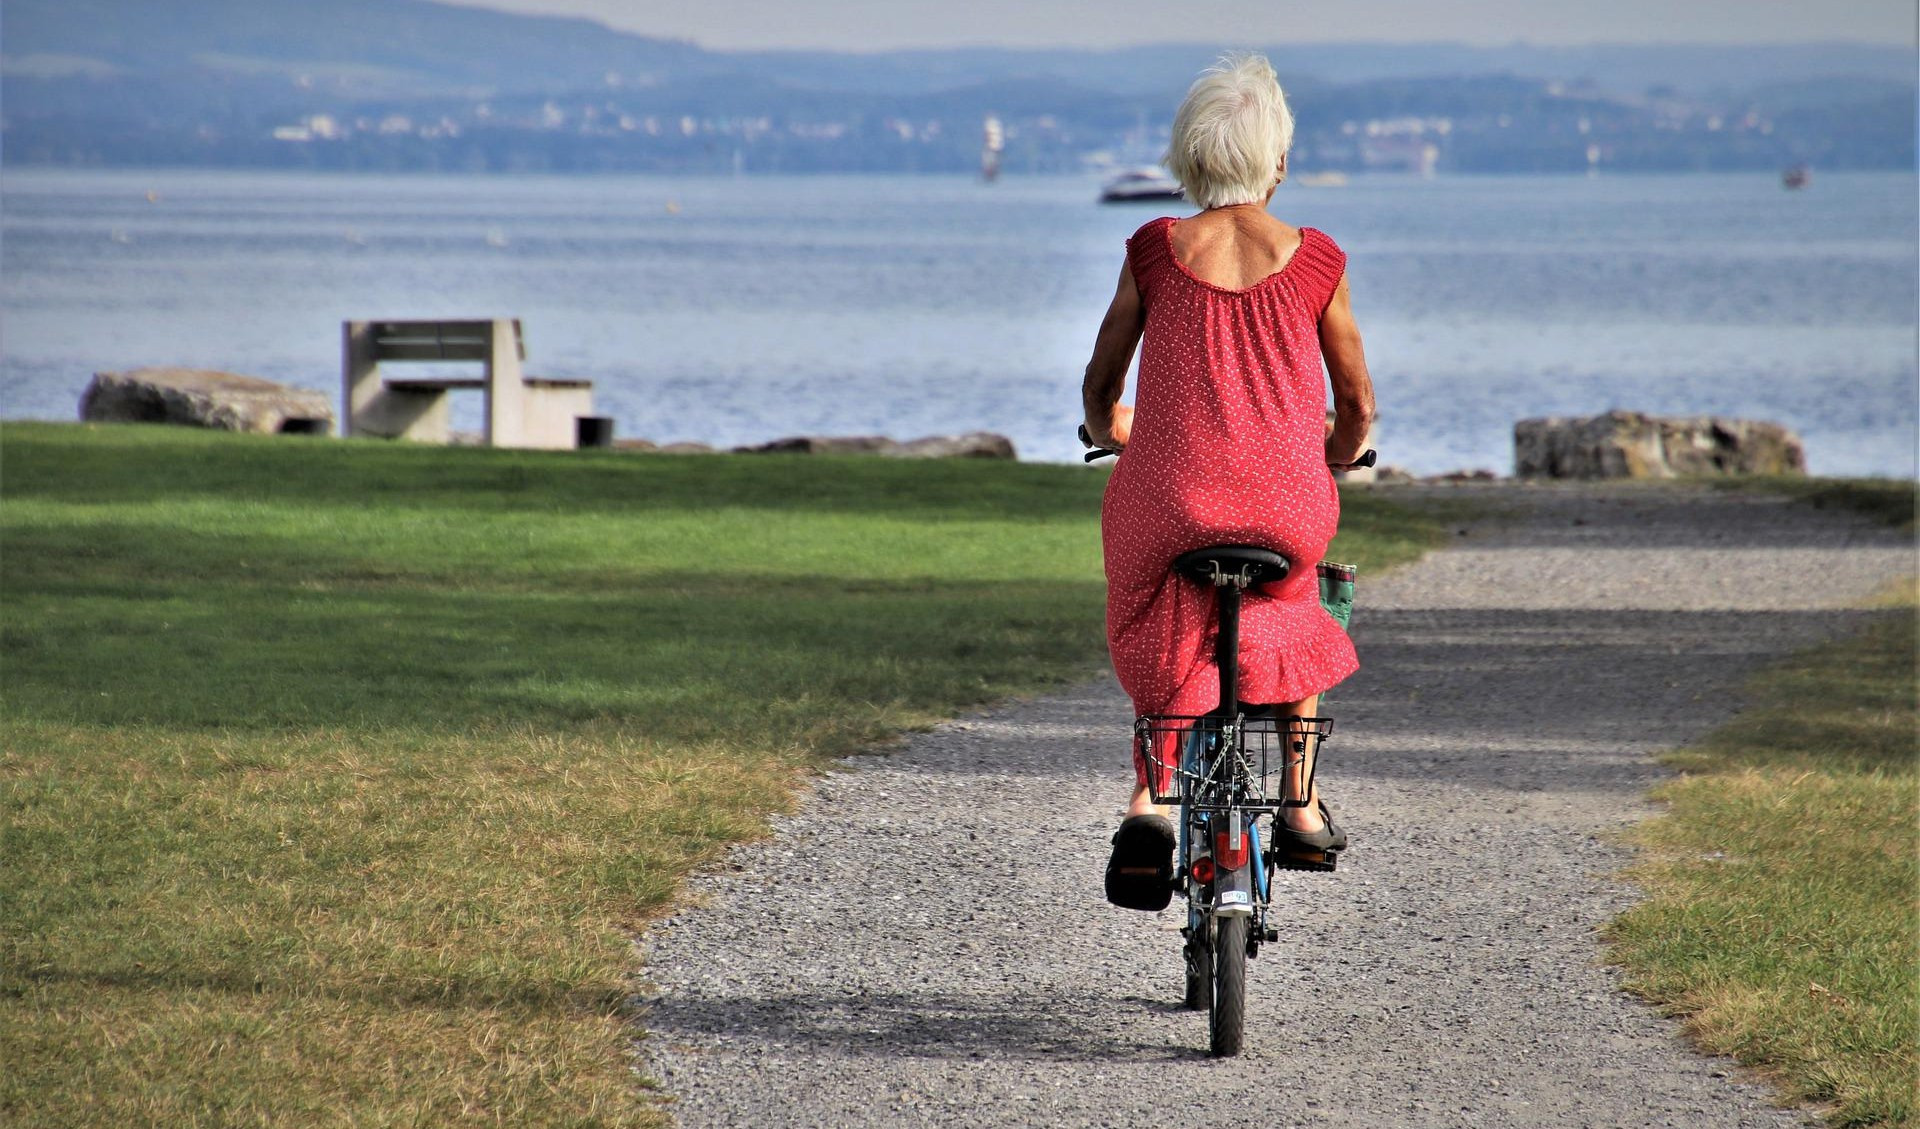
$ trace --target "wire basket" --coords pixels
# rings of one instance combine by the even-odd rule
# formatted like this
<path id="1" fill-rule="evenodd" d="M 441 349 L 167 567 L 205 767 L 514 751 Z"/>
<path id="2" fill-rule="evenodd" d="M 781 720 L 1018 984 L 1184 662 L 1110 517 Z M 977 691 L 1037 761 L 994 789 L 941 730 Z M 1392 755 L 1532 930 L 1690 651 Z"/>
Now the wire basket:
<path id="1" fill-rule="evenodd" d="M 1333 719 L 1324 717 L 1146 715 L 1135 719 L 1135 755 L 1146 769 L 1145 775 L 1154 804 L 1205 804 L 1215 797 L 1233 796 L 1238 806 L 1250 808 L 1304 807 L 1311 790 L 1321 744 L 1333 734 Z M 1304 761 L 1307 770 L 1294 799 L 1288 799 L 1287 773 Z"/>

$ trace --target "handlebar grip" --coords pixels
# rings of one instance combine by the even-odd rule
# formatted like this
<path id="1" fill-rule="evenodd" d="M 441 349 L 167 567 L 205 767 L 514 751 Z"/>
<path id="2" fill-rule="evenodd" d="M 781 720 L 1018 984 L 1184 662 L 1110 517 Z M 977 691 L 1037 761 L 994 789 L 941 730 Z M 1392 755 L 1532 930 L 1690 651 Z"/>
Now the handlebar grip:
<path id="1" fill-rule="evenodd" d="M 1091 463 L 1104 458 L 1117 456 L 1118 452 L 1110 449 L 1095 447 L 1090 435 L 1084 423 L 1077 427 L 1077 437 L 1084 447 L 1094 448 L 1083 456 L 1084 462 Z"/>

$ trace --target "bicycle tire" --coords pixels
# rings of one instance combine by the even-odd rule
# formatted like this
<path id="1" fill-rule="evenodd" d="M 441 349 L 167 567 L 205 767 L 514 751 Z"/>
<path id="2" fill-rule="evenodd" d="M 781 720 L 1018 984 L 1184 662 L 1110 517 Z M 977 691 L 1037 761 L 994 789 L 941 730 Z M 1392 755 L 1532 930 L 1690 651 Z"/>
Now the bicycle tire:
<path id="1" fill-rule="evenodd" d="M 1210 1017 L 1210 1054 L 1215 1057 L 1230 1057 L 1241 1053 L 1244 1041 L 1248 916 L 1218 918 L 1215 923 L 1212 959 L 1213 971 Z"/>
<path id="2" fill-rule="evenodd" d="M 1184 1005 L 1187 1010 L 1202 1011 L 1210 1008 L 1213 986 L 1213 961 L 1210 917 L 1202 917 L 1183 950 L 1186 971 Z"/>

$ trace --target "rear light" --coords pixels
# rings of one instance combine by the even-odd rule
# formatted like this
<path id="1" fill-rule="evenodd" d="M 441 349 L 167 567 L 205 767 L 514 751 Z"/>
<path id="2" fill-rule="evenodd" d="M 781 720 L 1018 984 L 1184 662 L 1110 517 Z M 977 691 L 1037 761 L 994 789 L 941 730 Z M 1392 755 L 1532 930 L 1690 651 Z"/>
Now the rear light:
<path id="1" fill-rule="evenodd" d="M 1215 876 L 1215 866 L 1213 861 L 1210 857 L 1202 856 L 1191 864 L 1190 868 L 1191 876 L 1196 883 L 1203 885 L 1211 884 Z"/>
<path id="2" fill-rule="evenodd" d="M 1242 826 L 1217 831 L 1214 836 L 1214 861 L 1218 868 L 1229 871 L 1242 869 L 1248 865 L 1250 854 L 1250 840 Z"/>

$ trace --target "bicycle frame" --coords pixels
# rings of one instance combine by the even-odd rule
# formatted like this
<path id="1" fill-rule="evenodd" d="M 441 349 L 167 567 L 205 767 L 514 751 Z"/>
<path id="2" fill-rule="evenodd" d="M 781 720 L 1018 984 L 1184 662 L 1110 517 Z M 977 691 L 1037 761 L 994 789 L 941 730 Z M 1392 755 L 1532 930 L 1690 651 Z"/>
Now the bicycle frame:
<path id="1" fill-rule="evenodd" d="M 1266 918 L 1271 902 L 1271 889 L 1257 821 L 1261 815 L 1276 815 L 1285 801 L 1268 799 L 1240 759 L 1245 756 L 1245 718 L 1238 716 L 1216 729 L 1196 724 L 1182 743 L 1178 830 L 1181 866 L 1176 881 L 1188 900 L 1187 935 L 1191 938 L 1205 928 L 1208 916 L 1252 916 L 1248 937 L 1251 949 L 1270 937 Z"/>
<path id="2" fill-rule="evenodd" d="M 1238 1054 L 1243 1036 L 1246 961 L 1255 957 L 1261 944 L 1280 939 L 1272 919 L 1272 869 L 1293 865 L 1269 854 L 1261 833 L 1261 816 L 1277 819 L 1284 808 L 1305 803 L 1286 798 L 1290 791 L 1311 796 L 1310 749 L 1332 731 L 1331 719 L 1213 714 L 1195 717 L 1148 716 L 1136 720 L 1136 735 L 1148 760 L 1149 787 L 1156 802 L 1177 804 L 1175 890 L 1187 899 L 1187 920 L 1183 929 L 1187 1008 L 1209 1011 L 1211 1051 L 1216 1056 Z M 1162 771 L 1161 753 L 1178 753 L 1170 780 Z"/>

